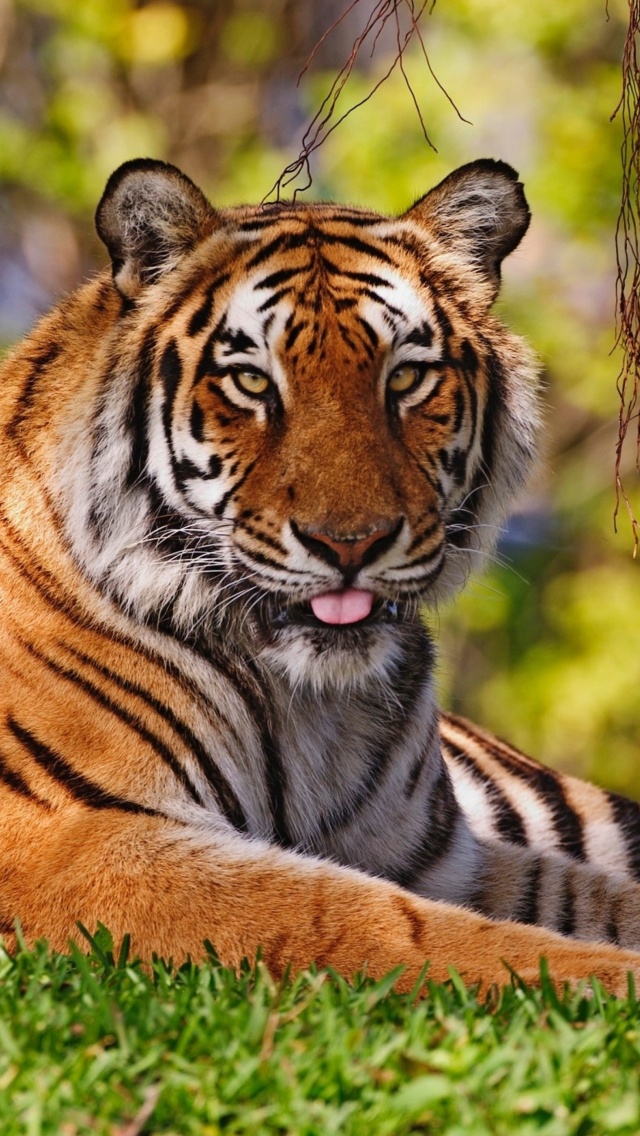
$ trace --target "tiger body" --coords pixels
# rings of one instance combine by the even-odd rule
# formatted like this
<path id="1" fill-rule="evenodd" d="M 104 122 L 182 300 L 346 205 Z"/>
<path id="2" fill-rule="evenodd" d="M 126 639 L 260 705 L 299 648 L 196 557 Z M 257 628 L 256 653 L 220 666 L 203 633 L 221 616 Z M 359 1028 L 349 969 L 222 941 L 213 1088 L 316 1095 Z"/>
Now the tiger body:
<path id="1" fill-rule="evenodd" d="M 626 971 L 640 962 L 640 814 L 635 804 L 548 770 L 461 720 L 438 714 L 433 691 L 434 649 L 418 609 L 456 589 L 487 550 L 532 461 L 537 420 L 534 361 L 527 347 L 488 313 L 498 287 L 500 260 L 517 244 L 529 220 L 522 192 L 510 168 L 490 162 L 464 167 L 398 219 L 333 205 L 250 207 L 215 212 L 174 168 L 144 161 L 126 165 L 109 182 L 97 219 L 114 266 L 52 311 L 4 364 L 0 393 L 3 469 L 0 491 L 0 925 L 10 945 L 16 917 L 29 941 L 45 935 L 57 949 L 100 920 L 142 956 L 199 957 L 208 938 L 231 965 L 261 949 L 271 970 L 317 963 L 378 974 L 402 963 L 410 986 L 427 957 L 437 979 L 453 965 L 472 981 L 504 980 L 503 958 L 530 979 L 544 953 L 558 978 L 600 977 L 613 989 L 624 989 Z"/>

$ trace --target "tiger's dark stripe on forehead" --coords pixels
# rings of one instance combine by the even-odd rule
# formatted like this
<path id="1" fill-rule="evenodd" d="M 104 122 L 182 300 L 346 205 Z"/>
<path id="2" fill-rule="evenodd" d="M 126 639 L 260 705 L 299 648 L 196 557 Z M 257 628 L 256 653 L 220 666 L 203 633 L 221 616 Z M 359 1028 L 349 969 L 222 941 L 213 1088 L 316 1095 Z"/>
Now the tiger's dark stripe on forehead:
<path id="1" fill-rule="evenodd" d="M 290 202 L 268 204 L 261 207 L 263 213 L 236 223 L 237 231 L 245 232 L 260 231 L 289 224 L 299 225 L 308 223 L 309 215 L 318 217 L 322 223 L 341 223 L 365 228 L 379 226 L 381 221 L 380 215 L 353 207 L 339 205 L 334 207 L 329 203 L 325 203 L 316 211 L 313 205 L 300 206 Z"/>
<path id="2" fill-rule="evenodd" d="M 225 271 L 216 277 L 207 287 L 204 298 L 199 306 L 193 313 L 188 324 L 187 335 L 192 338 L 198 335 L 208 324 L 212 316 L 215 295 L 232 277 L 231 271 Z M 191 297 L 190 292 L 184 302 Z"/>
<path id="3" fill-rule="evenodd" d="M 246 351 L 253 351 L 258 348 L 258 344 L 241 328 L 231 330 L 227 327 L 219 333 L 217 338 L 220 343 L 224 344 L 223 354 L 228 354 Z"/>
<path id="4" fill-rule="evenodd" d="M 419 327 L 413 329 L 403 337 L 403 344 L 414 344 L 420 347 L 428 348 L 432 346 L 433 340 L 433 330 L 430 324 L 425 320 Z"/>
<path id="5" fill-rule="evenodd" d="M 244 265 L 244 270 L 249 271 L 275 256 L 299 248 L 308 248 L 308 231 L 304 228 L 295 232 L 288 231 L 279 233 L 275 238 L 252 254 Z"/>
<path id="6" fill-rule="evenodd" d="M 339 245 L 352 251 L 359 253 L 388 265 L 395 266 L 395 262 L 383 248 L 349 234 L 330 233 L 324 228 L 313 230 L 314 238 L 317 239 L 319 245 Z"/>
<path id="7" fill-rule="evenodd" d="M 279 304 L 281 300 L 288 295 L 295 294 L 295 289 L 291 286 L 286 286 L 275 292 L 260 304 L 257 310 L 261 313 L 271 310 Z"/>
<path id="8" fill-rule="evenodd" d="M 254 290 L 277 288 L 282 284 L 289 281 L 299 275 L 312 270 L 313 264 L 309 262 L 306 264 L 289 268 L 278 269 L 253 284 Z"/>

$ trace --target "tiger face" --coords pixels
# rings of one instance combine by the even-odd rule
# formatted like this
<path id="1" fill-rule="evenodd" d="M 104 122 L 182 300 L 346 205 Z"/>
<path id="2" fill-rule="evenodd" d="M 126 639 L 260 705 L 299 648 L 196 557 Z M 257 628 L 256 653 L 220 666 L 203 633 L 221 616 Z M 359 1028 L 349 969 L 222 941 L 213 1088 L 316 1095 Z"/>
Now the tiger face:
<path id="1" fill-rule="evenodd" d="M 535 419 L 535 368 L 527 347 L 487 313 L 498 290 L 501 259 L 518 244 L 530 217 L 516 173 L 502 163 L 480 161 L 460 169 L 398 219 L 331 204 L 281 204 L 214 211 L 184 174 L 159 162 L 129 162 L 112 176 L 98 210 L 98 229 L 111 252 L 115 283 L 124 303 L 107 352 L 110 391 L 98 409 L 99 428 L 91 460 L 93 558 L 84 564 L 100 585 L 148 622 L 170 621 L 172 633 L 187 636 L 220 627 L 294 681 L 351 681 L 370 672 L 385 674 L 417 620 L 420 603 L 433 603 L 463 582 L 474 560 L 493 544 L 498 526 L 532 459 Z M 111 460 L 101 468 L 100 446 Z"/>

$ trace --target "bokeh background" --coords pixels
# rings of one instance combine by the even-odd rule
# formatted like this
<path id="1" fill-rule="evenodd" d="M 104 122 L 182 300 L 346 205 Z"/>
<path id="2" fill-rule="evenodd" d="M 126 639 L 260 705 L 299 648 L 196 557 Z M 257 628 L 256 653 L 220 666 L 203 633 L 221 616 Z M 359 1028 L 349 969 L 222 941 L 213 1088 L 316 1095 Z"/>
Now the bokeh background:
<path id="1" fill-rule="evenodd" d="M 632 558 L 633 541 L 624 514 L 615 536 L 613 477 L 618 405 L 615 385 L 619 362 L 614 350 L 615 229 L 620 197 L 620 122 L 610 120 L 621 94 L 620 61 L 629 12 L 624 0 L 565 0 L 560 4 L 523 4 L 521 0 L 441 0 L 422 25 L 431 64 L 455 107 L 438 88 L 416 44 L 406 66 L 437 154 L 424 140 L 410 95 L 397 69 L 370 102 L 349 116 L 314 156 L 310 196 L 329 196 L 389 211 L 403 209 L 456 165 L 480 156 L 500 157 L 517 166 L 525 182 L 535 221 L 523 244 L 507 263 L 500 309 L 513 327 L 533 340 L 543 362 L 547 405 L 541 470 L 502 542 L 498 557 L 457 603 L 433 616 L 441 638 L 440 682 L 443 700 L 550 763 L 640 796 L 640 564 Z M 349 0 L 150 0 L 0 0 L 0 344 L 9 346 L 61 294 L 107 260 L 93 230 L 92 213 L 109 172 L 127 158 L 148 154 L 177 163 L 218 203 L 261 199 L 298 150 L 302 133 L 373 8 L 373 0 L 359 0 L 319 49 L 301 85 L 296 79 L 314 45 Z M 358 102 L 388 69 L 396 35 L 390 24 L 378 40 L 373 58 L 365 50 L 346 88 L 339 110 Z M 624 458 L 626 483 L 639 504 L 632 446 Z"/>

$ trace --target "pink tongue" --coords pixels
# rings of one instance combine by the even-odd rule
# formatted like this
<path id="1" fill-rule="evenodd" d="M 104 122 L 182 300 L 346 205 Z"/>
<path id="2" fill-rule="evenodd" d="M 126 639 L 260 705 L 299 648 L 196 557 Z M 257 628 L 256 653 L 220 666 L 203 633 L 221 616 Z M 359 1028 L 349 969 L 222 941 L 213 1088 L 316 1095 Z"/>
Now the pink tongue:
<path id="1" fill-rule="evenodd" d="M 369 614 L 373 605 L 374 595 L 368 591 L 352 588 L 348 588 L 341 591 L 330 592 L 316 596 L 310 600 L 313 613 L 318 620 L 328 624 L 341 625 L 355 623 L 366 618 Z"/>

